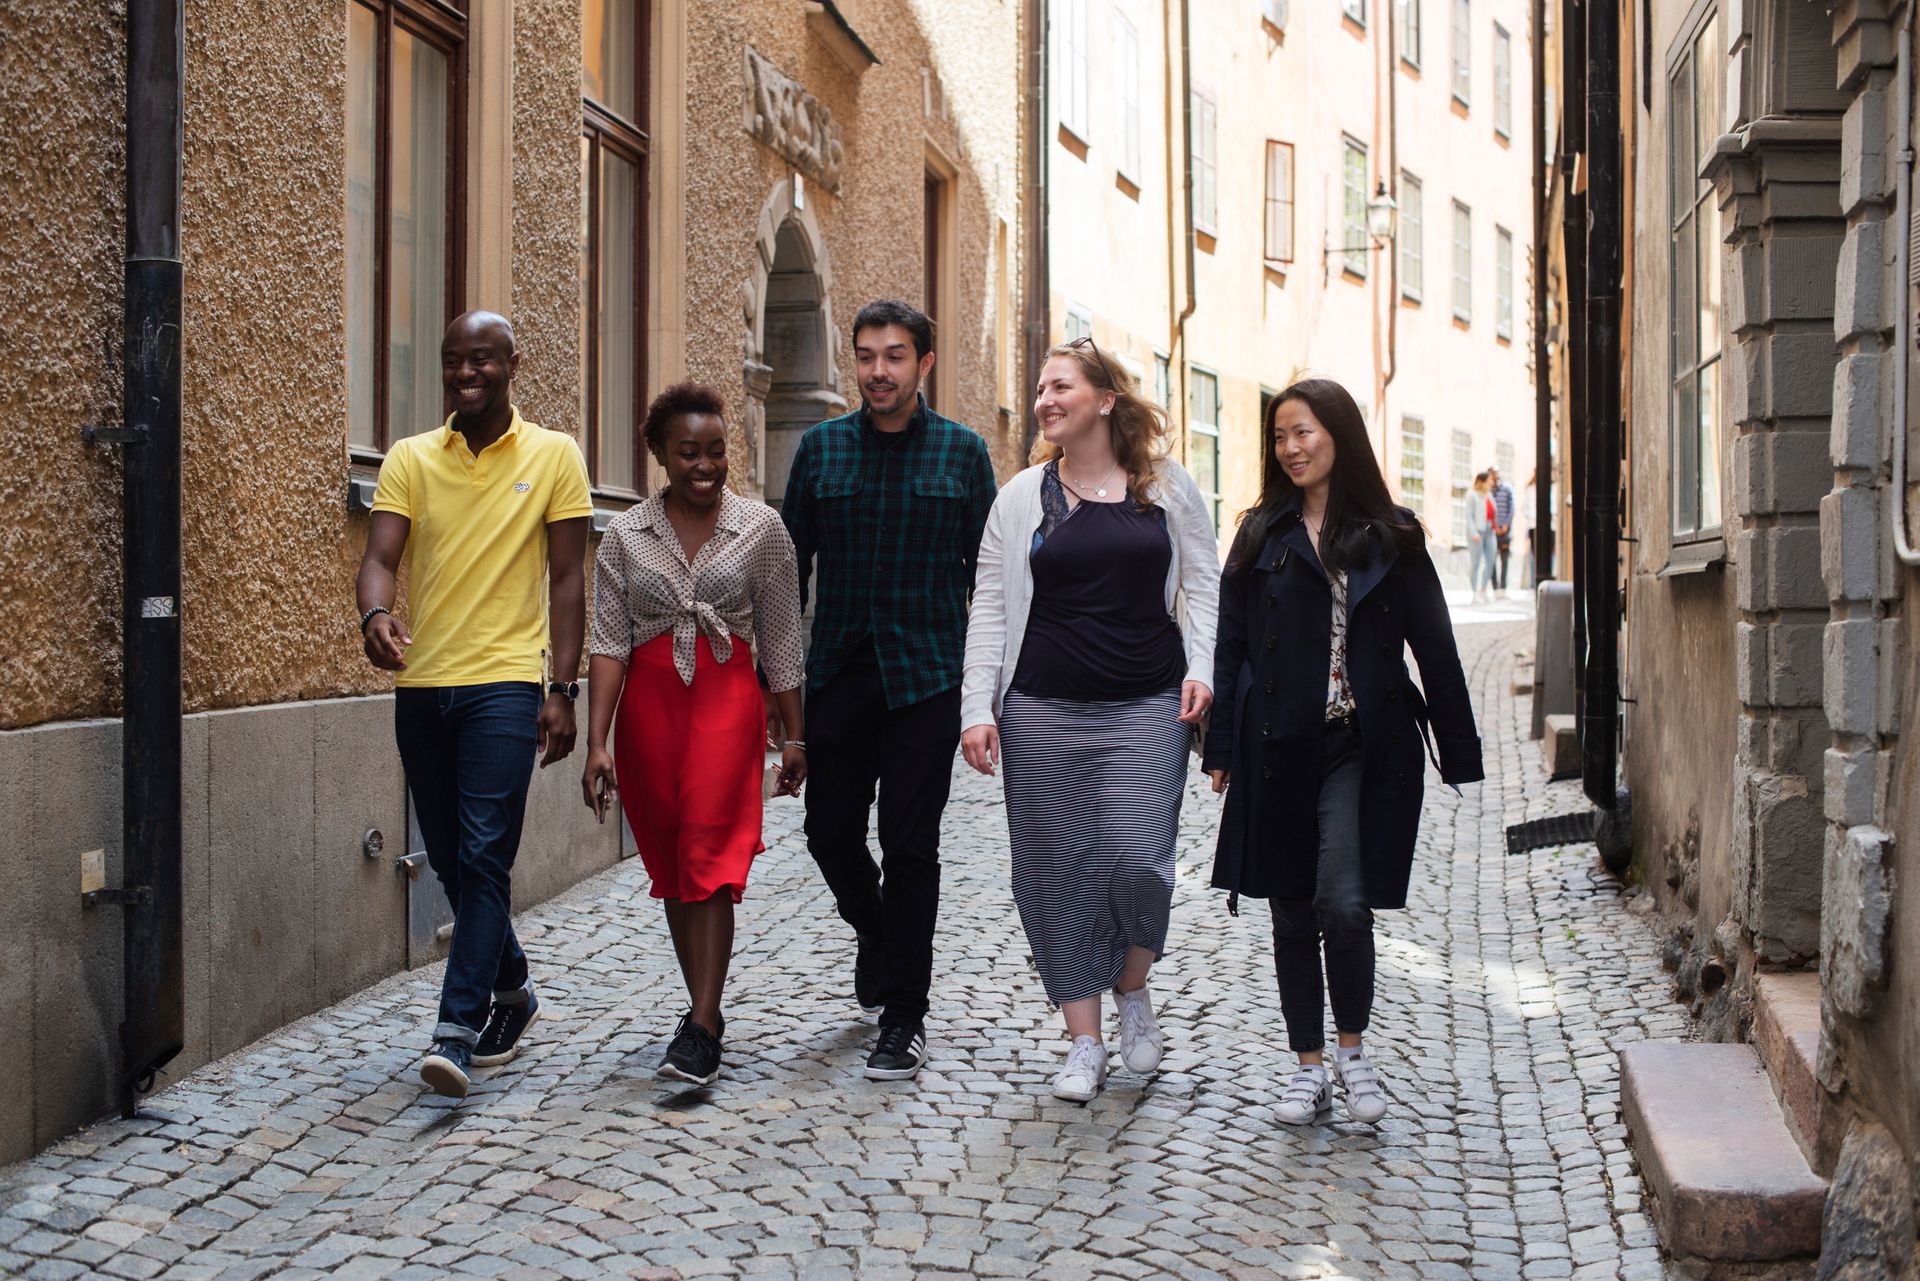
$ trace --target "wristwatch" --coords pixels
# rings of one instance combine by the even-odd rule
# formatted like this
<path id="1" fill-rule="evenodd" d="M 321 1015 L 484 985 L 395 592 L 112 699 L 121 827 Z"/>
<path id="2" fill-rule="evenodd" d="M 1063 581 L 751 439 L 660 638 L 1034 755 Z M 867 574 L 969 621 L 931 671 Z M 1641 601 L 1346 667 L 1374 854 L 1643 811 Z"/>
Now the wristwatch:
<path id="1" fill-rule="evenodd" d="M 577 701 L 580 690 L 580 686 L 577 681 L 561 682 L 556 681 L 550 683 L 547 690 L 548 694 L 563 694 L 570 702 Z"/>

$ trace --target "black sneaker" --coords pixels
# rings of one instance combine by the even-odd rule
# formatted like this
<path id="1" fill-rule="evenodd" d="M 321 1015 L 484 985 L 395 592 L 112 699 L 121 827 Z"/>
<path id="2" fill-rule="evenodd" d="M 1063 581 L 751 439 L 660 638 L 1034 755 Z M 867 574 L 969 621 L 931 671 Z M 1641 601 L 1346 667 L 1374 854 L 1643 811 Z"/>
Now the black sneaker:
<path id="1" fill-rule="evenodd" d="M 453 1040 L 440 1040 L 422 1062 L 419 1077 L 434 1093 L 455 1098 L 464 1098 L 468 1093 L 470 1085 L 469 1070 L 472 1064 L 472 1047 L 463 1041 Z"/>
<path id="2" fill-rule="evenodd" d="M 693 1020 L 690 1011 L 680 1019 L 675 1035 L 657 1072 L 660 1077 L 680 1080 L 702 1086 L 710 1084 L 718 1077 L 721 1065 L 721 1041 Z M 724 1018 L 720 1028 L 724 1032 Z"/>
<path id="3" fill-rule="evenodd" d="M 914 1077 L 927 1059 L 925 1030 L 918 1024 L 894 1024 L 882 1027 L 876 1046 L 869 1058 L 865 1071 L 866 1078 L 880 1080 L 910 1079 Z"/>
<path id="4" fill-rule="evenodd" d="M 861 934 L 858 938 L 854 983 L 856 1000 L 862 1011 L 869 1015 L 879 1014 L 882 1008 L 881 989 L 881 945 L 878 939 Z"/>
<path id="5" fill-rule="evenodd" d="M 472 1066 L 489 1067 L 509 1062 L 516 1056 L 522 1033 L 539 1015 L 541 1006 L 537 994 L 530 991 L 527 1000 L 514 1004 L 494 1003 L 488 1023 L 472 1053 Z"/>

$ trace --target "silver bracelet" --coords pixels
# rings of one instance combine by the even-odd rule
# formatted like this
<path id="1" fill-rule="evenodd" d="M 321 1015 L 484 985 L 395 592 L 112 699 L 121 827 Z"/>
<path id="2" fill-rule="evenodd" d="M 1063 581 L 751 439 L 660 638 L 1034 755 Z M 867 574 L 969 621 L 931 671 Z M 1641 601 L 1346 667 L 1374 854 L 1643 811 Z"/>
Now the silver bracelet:
<path id="1" fill-rule="evenodd" d="M 785 740 L 782 745 L 783 748 L 791 747 L 800 749 L 803 753 L 807 751 L 807 746 L 804 741 L 796 740 Z"/>

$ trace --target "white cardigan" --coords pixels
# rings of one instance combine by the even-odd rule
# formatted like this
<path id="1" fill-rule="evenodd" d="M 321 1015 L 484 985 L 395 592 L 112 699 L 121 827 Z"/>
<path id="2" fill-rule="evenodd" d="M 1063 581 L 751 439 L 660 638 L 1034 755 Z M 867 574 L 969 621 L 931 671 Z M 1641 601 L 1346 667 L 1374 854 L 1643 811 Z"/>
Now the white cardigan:
<path id="1" fill-rule="evenodd" d="M 1024 469 L 1002 488 L 990 512 L 979 551 L 966 640 L 961 706 L 962 729 L 997 724 L 1001 703 L 1016 670 L 1029 616 L 1033 587 L 1029 548 L 1043 518 L 1041 491 L 1044 465 Z M 1177 461 L 1161 460 L 1147 491 L 1149 499 L 1166 512 L 1172 557 L 1165 588 L 1166 609 L 1181 627 L 1187 661 L 1186 680 L 1212 685 L 1220 580 L 1217 542 L 1208 503 L 1190 475 Z"/>

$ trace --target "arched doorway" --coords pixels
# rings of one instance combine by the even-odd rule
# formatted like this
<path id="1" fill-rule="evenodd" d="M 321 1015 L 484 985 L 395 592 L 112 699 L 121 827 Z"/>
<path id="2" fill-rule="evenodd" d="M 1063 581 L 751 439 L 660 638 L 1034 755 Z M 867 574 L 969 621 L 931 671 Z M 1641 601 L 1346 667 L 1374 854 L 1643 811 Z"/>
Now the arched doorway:
<path id="1" fill-rule="evenodd" d="M 747 287 L 747 330 L 744 369 L 750 481 L 771 505 L 780 506 L 791 461 L 801 435 L 814 424 L 847 411 L 833 354 L 834 329 L 831 316 L 831 280 L 824 243 L 810 210 L 793 208 L 790 182 L 778 183 L 761 212 L 754 277 Z"/>

